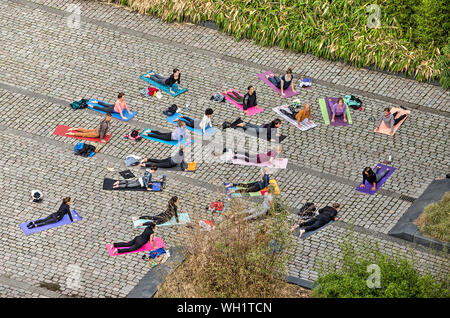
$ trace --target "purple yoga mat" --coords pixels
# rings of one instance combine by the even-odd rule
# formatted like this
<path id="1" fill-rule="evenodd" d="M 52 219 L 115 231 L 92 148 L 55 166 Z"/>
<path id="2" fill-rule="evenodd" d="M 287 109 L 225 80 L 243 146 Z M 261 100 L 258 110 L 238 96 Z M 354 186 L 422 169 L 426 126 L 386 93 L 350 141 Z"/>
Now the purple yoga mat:
<path id="1" fill-rule="evenodd" d="M 263 73 L 257 74 L 257 77 L 269 86 L 274 90 L 282 97 L 287 98 L 295 96 L 299 94 L 299 92 L 294 93 L 292 90 L 291 86 L 286 90 L 284 90 L 285 95 L 283 96 L 281 93 L 281 89 L 278 88 L 271 82 L 266 78 L 266 75 L 275 74 L 273 75 L 278 76 L 273 72 L 269 71 Z"/>
<path id="2" fill-rule="evenodd" d="M 72 223 L 70 220 L 69 216 L 66 214 L 61 221 L 52 224 L 30 229 L 27 228 L 27 224 L 30 222 L 27 222 L 20 224 L 20 227 L 26 235 L 29 235 L 38 232 L 46 230 L 52 228 Z M 74 222 L 82 221 L 82 217 L 74 210 L 71 211 Z"/>
<path id="3" fill-rule="evenodd" d="M 376 193 L 378 190 L 393 173 L 396 169 L 396 168 L 384 165 L 385 164 L 380 164 L 376 165 L 381 167 L 381 168 L 378 173 L 385 171 L 388 167 L 390 170 L 383 179 L 382 179 L 376 184 L 376 188 L 375 191 L 372 191 L 372 184 L 369 184 L 366 180 L 365 184 L 365 188 L 361 188 L 362 182 L 356 189 L 357 191 L 372 195 Z M 376 166 L 372 169 L 375 170 Z"/>
<path id="4" fill-rule="evenodd" d="M 347 120 L 347 122 L 344 122 L 343 117 L 344 116 L 336 116 L 335 118 L 335 122 L 333 122 L 331 121 L 332 117 L 332 113 L 330 105 L 332 105 L 329 103 L 336 103 L 338 102 L 338 98 L 332 97 L 326 97 L 325 100 L 326 105 L 330 123 L 330 126 L 345 126 L 349 125 L 348 121 L 348 117 Z"/>

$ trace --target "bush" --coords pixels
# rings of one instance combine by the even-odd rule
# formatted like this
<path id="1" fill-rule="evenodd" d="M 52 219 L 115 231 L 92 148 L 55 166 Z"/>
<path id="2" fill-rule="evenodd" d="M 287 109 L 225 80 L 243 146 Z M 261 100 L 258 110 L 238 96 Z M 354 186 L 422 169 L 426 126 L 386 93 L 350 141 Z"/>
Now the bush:
<path id="1" fill-rule="evenodd" d="M 337 260 L 330 259 L 321 263 L 318 280 L 313 291 L 313 296 L 328 298 L 382 298 L 450 298 L 449 277 L 443 277 L 443 282 L 437 281 L 430 275 L 421 276 L 414 267 L 413 263 L 408 261 L 405 256 L 398 253 L 393 256 L 389 256 L 381 252 L 377 244 L 373 244 L 368 241 L 360 242 L 350 233 L 347 239 L 341 243 L 340 247 L 342 254 Z M 368 267 L 371 263 L 380 267 L 380 288 L 368 288 L 367 281 L 372 272 L 368 273 Z"/>
<path id="2" fill-rule="evenodd" d="M 425 207 L 424 212 L 418 217 L 417 223 L 421 232 L 432 237 L 442 241 L 449 242 L 450 240 L 450 192 L 446 192 L 440 202 L 431 204 Z"/>
<path id="3" fill-rule="evenodd" d="M 449 37 L 447 44 L 444 48 L 443 51 L 443 55 L 438 58 L 438 66 L 440 70 L 440 82 L 443 88 L 445 89 L 449 89 L 450 87 L 450 39 Z"/>
<path id="4" fill-rule="evenodd" d="M 447 0 L 421 0 L 420 4 L 416 7 L 414 17 L 415 22 L 414 35 L 414 41 L 423 47 L 428 47 L 434 43 L 435 47 L 441 48 L 445 45 L 450 29 L 450 7 Z"/>

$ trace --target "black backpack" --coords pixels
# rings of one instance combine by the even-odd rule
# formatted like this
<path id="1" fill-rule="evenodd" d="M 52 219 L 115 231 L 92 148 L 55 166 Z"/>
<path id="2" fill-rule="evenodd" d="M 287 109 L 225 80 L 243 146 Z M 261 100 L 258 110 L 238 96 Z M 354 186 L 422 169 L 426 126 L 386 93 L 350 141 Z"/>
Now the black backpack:
<path id="1" fill-rule="evenodd" d="M 171 116 L 175 114 L 176 113 L 178 108 L 176 104 L 172 104 L 172 105 L 167 108 L 167 109 L 163 111 L 163 114 L 167 116 Z"/>
<path id="2" fill-rule="evenodd" d="M 309 219 L 313 217 L 315 214 L 316 208 L 314 204 L 315 203 L 307 202 L 300 208 L 298 213 L 297 213 L 299 217 L 305 220 L 305 219 Z"/>

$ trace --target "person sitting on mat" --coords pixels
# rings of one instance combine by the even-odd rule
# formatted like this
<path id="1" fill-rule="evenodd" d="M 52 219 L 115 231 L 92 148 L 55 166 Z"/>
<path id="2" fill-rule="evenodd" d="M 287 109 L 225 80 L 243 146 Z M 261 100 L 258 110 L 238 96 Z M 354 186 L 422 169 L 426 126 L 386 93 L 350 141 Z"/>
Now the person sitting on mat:
<path id="1" fill-rule="evenodd" d="M 248 112 L 247 113 L 248 108 L 254 107 L 257 106 L 256 93 L 253 87 L 254 86 L 248 86 L 248 91 L 243 97 L 236 93 L 232 90 L 230 90 L 224 93 L 226 95 L 237 103 L 243 105 L 244 113 L 247 114 Z"/>
<path id="2" fill-rule="evenodd" d="M 372 191 L 376 191 L 376 184 L 382 179 L 383 179 L 390 170 L 388 167 L 384 172 L 378 173 L 379 169 L 381 169 L 381 166 L 377 166 L 373 171 L 370 167 L 366 167 L 363 171 L 363 181 L 360 187 L 363 188 L 365 187 L 365 182 L 367 179 L 368 183 L 373 184 Z"/>
<path id="3" fill-rule="evenodd" d="M 212 128 L 212 124 L 211 119 L 214 111 L 210 108 L 205 109 L 205 114 L 200 122 L 194 120 L 189 117 L 182 115 L 178 118 L 173 121 L 180 121 L 181 118 L 185 121 L 187 126 L 192 128 L 195 129 L 201 129 L 204 135 L 207 135 L 206 129 L 209 128 L 207 127 Z"/>
<path id="4" fill-rule="evenodd" d="M 175 217 L 176 222 L 179 223 L 178 212 L 178 207 L 179 201 L 177 196 L 174 196 L 169 200 L 167 210 L 155 216 L 147 216 L 135 217 L 134 220 L 142 219 L 147 220 L 153 220 L 156 224 L 160 224 L 165 223 L 172 219 L 172 217 Z"/>
<path id="5" fill-rule="evenodd" d="M 264 163 L 268 162 L 273 165 L 274 165 L 273 161 L 277 158 L 279 154 L 283 153 L 283 149 L 281 145 L 279 145 L 279 146 L 273 149 L 266 153 L 261 153 L 256 155 L 252 154 L 249 154 L 249 152 L 245 151 L 244 152 L 240 151 L 234 151 L 233 154 L 233 159 L 239 159 L 247 162 L 258 163 Z M 224 148 L 224 153 L 228 151 Z"/>
<path id="6" fill-rule="evenodd" d="M 56 223 L 62 220 L 66 214 L 69 216 L 71 222 L 73 222 L 73 220 L 70 209 L 70 204 L 74 201 L 69 197 L 67 197 L 62 200 L 62 203 L 59 208 L 57 212 L 53 213 L 49 216 L 45 218 L 30 222 L 27 224 L 27 228 L 30 229 L 37 227 L 43 226 Z"/>
<path id="7" fill-rule="evenodd" d="M 175 68 L 174 70 L 173 68 L 173 73 L 169 77 L 165 77 L 155 73 L 154 72 L 144 75 L 144 77 L 147 77 L 155 81 L 160 84 L 168 86 L 171 94 L 175 94 L 172 88 L 173 84 L 177 83 L 177 87 L 179 91 L 183 88 L 180 85 L 180 77 L 181 75 L 179 69 Z"/>
<path id="8" fill-rule="evenodd" d="M 338 98 L 338 102 L 336 103 L 332 103 L 330 106 L 332 113 L 332 117 L 331 122 L 335 122 L 335 118 L 336 116 L 338 117 L 343 116 L 343 121 L 346 122 L 347 122 L 346 110 L 346 104 L 344 103 L 342 98 Z"/>
<path id="9" fill-rule="evenodd" d="M 273 120 L 269 123 L 260 125 L 257 125 L 245 122 L 239 117 L 239 118 L 232 123 L 230 125 L 231 128 L 235 128 L 239 127 L 244 129 L 245 132 L 248 129 L 253 129 L 258 132 L 258 135 L 261 129 L 267 129 L 267 140 L 270 141 L 275 142 L 277 138 L 281 136 L 281 135 L 278 131 L 281 125 L 281 120 L 277 118 Z"/>
<path id="10" fill-rule="evenodd" d="M 176 141 L 180 142 L 183 137 L 186 141 L 186 122 L 182 121 L 178 121 L 178 127 L 172 132 L 164 133 L 154 130 L 150 130 L 150 129 L 144 132 L 144 135 L 155 138 L 167 141 Z"/>
<path id="11" fill-rule="evenodd" d="M 154 166 L 161 168 L 170 168 L 175 167 L 179 165 L 181 170 L 183 171 L 187 171 L 188 166 L 184 159 L 184 154 L 186 150 L 185 146 L 181 146 L 179 150 L 172 156 L 168 158 L 162 159 L 151 159 L 145 158 L 140 161 L 140 163 L 141 167 L 145 167 Z"/>
<path id="12" fill-rule="evenodd" d="M 156 172 L 157 168 L 155 165 L 152 165 L 149 170 L 148 168 L 142 177 L 135 180 L 120 180 L 116 181 L 113 185 L 113 188 L 138 188 L 142 187 L 143 188 L 147 188 L 147 190 L 152 191 L 152 187 L 153 183 L 151 182 L 153 173 Z"/>
<path id="13" fill-rule="evenodd" d="M 155 224 L 152 222 L 146 222 L 142 225 L 146 227 L 145 228 L 142 234 L 136 237 L 132 240 L 128 242 L 121 242 L 115 243 L 113 242 L 109 245 L 114 248 L 112 252 L 113 255 L 117 255 L 129 252 L 133 252 L 140 249 L 146 244 L 150 242 L 153 247 L 154 241 L 154 234 Z M 124 247 L 119 249 L 118 247 Z"/>
<path id="14" fill-rule="evenodd" d="M 236 187 L 243 187 L 243 189 L 234 190 L 230 190 L 229 193 L 239 192 L 240 193 L 244 193 L 257 192 L 265 188 L 269 185 L 270 177 L 269 179 L 268 169 L 264 168 L 261 171 L 261 175 L 260 180 L 256 182 L 244 183 L 231 183 L 225 186 L 227 188 L 235 186 Z"/>
<path id="15" fill-rule="evenodd" d="M 297 224 L 290 228 L 291 233 L 298 227 L 304 227 L 304 229 L 300 229 L 299 238 L 306 232 L 313 231 L 327 224 L 332 220 L 336 221 L 338 220 L 337 215 L 340 205 L 339 203 L 335 203 L 331 206 L 333 207 L 327 206 L 323 208 L 318 210 L 318 215 L 306 221 L 301 221 Z"/>
<path id="16" fill-rule="evenodd" d="M 312 123 L 311 122 L 311 110 L 309 104 L 305 104 L 303 108 L 301 110 L 297 111 L 291 106 L 289 108 L 291 111 L 291 113 L 283 109 L 280 109 L 280 113 L 281 112 L 290 118 L 291 118 L 297 121 L 298 126 L 301 128 L 301 124 L 304 120 L 308 119 L 308 124 Z"/>
<path id="17" fill-rule="evenodd" d="M 272 74 L 266 75 L 266 78 L 279 89 L 281 90 L 281 95 L 285 96 L 284 90 L 287 90 L 291 85 L 292 91 L 293 93 L 297 93 L 296 92 L 294 88 L 294 82 L 293 80 L 292 69 L 290 68 L 289 67 L 285 75 L 281 76 L 281 78 Z"/>
<path id="18" fill-rule="evenodd" d="M 123 110 L 126 109 L 130 114 L 131 112 L 127 106 L 125 100 L 125 94 L 123 93 L 119 93 L 116 101 L 114 105 L 113 104 L 105 103 L 101 101 L 92 101 L 92 103 L 100 105 L 101 106 L 93 106 L 88 104 L 88 107 L 94 109 L 102 111 L 108 113 L 119 113 L 122 119 L 126 121 L 126 117 L 123 116 Z"/>
<path id="19" fill-rule="evenodd" d="M 404 119 L 407 115 L 405 114 L 402 115 L 397 118 L 394 118 L 397 116 L 398 112 L 396 112 L 392 114 L 390 112 L 390 108 L 386 107 L 388 108 L 385 108 L 383 113 L 381 114 L 380 119 L 378 123 L 378 128 L 377 126 L 376 131 L 379 131 L 381 123 L 384 122 L 387 127 L 391 129 L 390 134 L 392 135 L 395 126 Z"/>
<path id="20" fill-rule="evenodd" d="M 70 132 L 66 132 L 66 135 L 73 136 L 81 137 L 94 138 L 99 138 L 101 142 L 102 143 L 106 143 L 105 137 L 110 126 L 110 122 L 112 118 L 112 117 L 111 113 L 107 113 L 105 118 L 100 121 L 100 123 L 99 127 L 95 129 L 73 128 L 69 128 L 68 131 Z"/>

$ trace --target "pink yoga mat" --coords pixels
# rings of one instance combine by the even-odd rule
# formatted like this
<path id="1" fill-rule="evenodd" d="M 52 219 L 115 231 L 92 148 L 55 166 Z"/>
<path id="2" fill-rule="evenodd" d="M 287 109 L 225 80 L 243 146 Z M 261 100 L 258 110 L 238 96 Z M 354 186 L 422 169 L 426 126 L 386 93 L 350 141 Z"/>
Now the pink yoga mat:
<path id="1" fill-rule="evenodd" d="M 83 140 L 98 142 L 100 142 L 100 138 L 79 137 L 75 136 L 67 135 L 65 134 L 67 133 L 69 128 L 73 128 L 72 127 L 63 125 L 58 125 L 54 132 L 52 133 L 55 135 L 61 136 L 78 139 Z M 104 137 L 104 138 L 107 143 L 111 137 L 111 134 L 109 134 Z M 71 132 L 75 132 L 77 131 L 73 131 Z"/>
<path id="2" fill-rule="evenodd" d="M 281 89 L 278 88 L 271 82 L 266 78 L 266 75 L 275 74 L 273 75 L 277 76 L 276 74 L 270 71 L 262 73 L 261 73 L 256 76 L 278 93 L 281 97 L 285 98 L 289 98 L 295 96 L 299 94 L 299 92 L 294 93 L 292 90 L 291 86 L 289 86 L 289 88 L 285 90 L 284 91 L 285 95 L 283 96 L 281 93 Z"/>
<path id="3" fill-rule="evenodd" d="M 144 246 L 137 250 L 132 252 L 129 252 L 121 254 L 115 255 L 112 253 L 113 249 L 111 245 L 109 244 L 106 245 L 106 247 L 111 257 L 112 256 L 124 255 L 127 254 L 141 252 L 151 251 L 162 247 L 166 249 L 165 243 L 164 243 L 162 239 L 158 237 L 154 237 L 154 246 L 151 245 L 150 241 L 145 244 Z M 122 248 L 118 248 L 118 250 L 120 249 Z"/>
<path id="4" fill-rule="evenodd" d="M 255 106 L 248 109 L 247 110 L 247 115 L 249 116 L 257 114 L 265 110 L 263 109 L 258 106 Z M 238 108 L 243 111 L 243 105 L 237 103 L 226 95 L 226 92 L 221 93 L 224 95 L 225 99 L 234 105 Z M 233 89 L 232 90 L 237 95 L 244 96 L 241 94 L 237 91 Z"/>
<path id="5" fill-rule="evenodd" d="M 281 158 L 279 159 L 274 159 L 273 161 L 274 165 L 273 165 L 268 162 L 263 163 L 247 162 L 243 160 L 239 159 L 233 159 L 232 162 L 234 164 L 251 166 L 266 167 L 277 168 L 282 169 L 286 169 L 288 161 L 288 159 L 286 158 Z"/>

